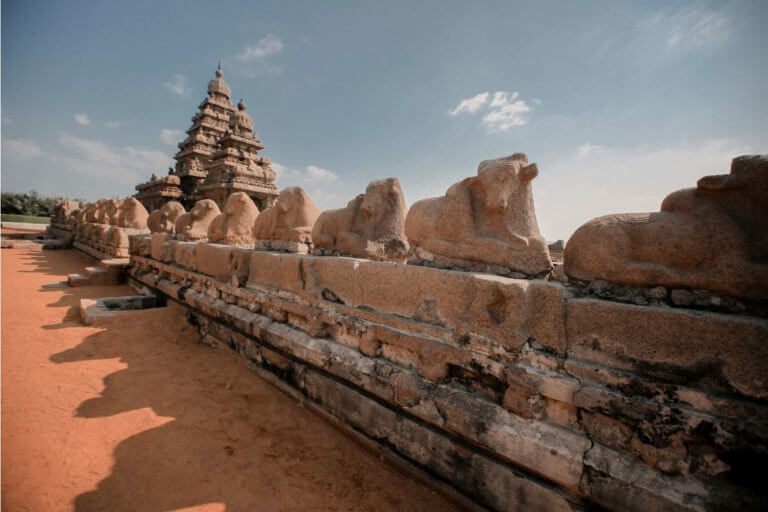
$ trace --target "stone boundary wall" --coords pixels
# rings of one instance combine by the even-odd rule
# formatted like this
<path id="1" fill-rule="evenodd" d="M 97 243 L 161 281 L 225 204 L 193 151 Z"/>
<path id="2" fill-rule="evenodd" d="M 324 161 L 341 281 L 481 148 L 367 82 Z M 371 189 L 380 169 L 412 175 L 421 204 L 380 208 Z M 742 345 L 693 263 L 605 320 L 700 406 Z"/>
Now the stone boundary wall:
<path id="1" fill-rule="evenodd" d="M 659 305 L 636 305 L 576 296 L 562 283 L 537 279 L 522 279 L 352 258 L 267 252 L 206 243 L 181 242 L 163 234 L 131 236 L 131 277 L 135 284 L 164 294 L 186 307 L 188 317 L 208 343 L 236 351 L 253 370 L 272 372 L 311 402 L 352 428 L 491 510 L 591 510 L 652 511 L 759 510 L 765 504 L 766 456 L 768 449 L 768 322 L 765 318 Z"/>

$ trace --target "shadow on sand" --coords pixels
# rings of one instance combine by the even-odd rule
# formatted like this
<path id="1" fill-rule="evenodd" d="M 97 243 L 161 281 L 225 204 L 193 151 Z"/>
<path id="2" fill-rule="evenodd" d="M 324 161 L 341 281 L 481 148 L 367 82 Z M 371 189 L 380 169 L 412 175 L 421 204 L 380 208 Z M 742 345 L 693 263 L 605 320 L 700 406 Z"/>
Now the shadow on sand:
<path id="1" fill-rule="evenodd" d="M 73 413 L 80 418 L 104 418 L 147 408 L 168 420 L 157 427 L 157 419 L 148 417 L 146 429 L 121 441 L 115 450 L 113 472 L 93 490 L 75 497 L 75 511 L 166 511 L 189 507 L 208 510 L 254 511 L 353 510 L 452 510 L 456 507 L 410 479 L 398 473 L 302 407 L 248 371 L 235 355 L 200 344 L 198 333 L 187 323 L 180 307 L 173 304 L 165 308 L 126 312 L 101 320 L 97 326 L 101 330 L 84 338 L 78 346 L 52 355 L 49 360 L 58 364 L 76 364 L 101 359 L 117 358 L 128 367 L 104 377 L 104 392 L 81 403 Z M 64 290 L 64 295 L 48 307 L 71 307 L 82 297 L 108 296 L 114 287 L 86 287 Z M 70 271 L 73 259 L 62 265 L 42 251 L 32 256 L 41 271 L 59 275 Z M 47 330 L 82 326 L 69 313 L 62 323 L 46 326 Z"/>

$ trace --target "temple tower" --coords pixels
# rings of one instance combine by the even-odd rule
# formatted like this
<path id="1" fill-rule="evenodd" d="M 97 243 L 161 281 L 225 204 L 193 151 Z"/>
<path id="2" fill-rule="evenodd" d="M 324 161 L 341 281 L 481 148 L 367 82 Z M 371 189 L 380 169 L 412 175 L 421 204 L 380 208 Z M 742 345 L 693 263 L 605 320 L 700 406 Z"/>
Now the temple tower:
<path id="1" fill-rule="evenodd" d="M 197 190 L 201 198 L 214 200 L 222 209 L 228 196 L 235 192 L 245 192 L 261 210 L 272 205 L 278 196 L 275 181 L 275 174 L 270 165 L 271 161 L 267 158 L 258 156 L 257 153 L 265 147 L 254 133 L 254 122 L 246 110 L 245 104 L 241 100 L 236 111 L 229 118 L 228 131 L 219 141 L 215 152 L 205 168 L 206 178 Z"/>
<path id="2" fill-rule="evenodd" d="M 192 125 L 186 132 L 188 137 L 178 145 L 180 151 L 175 155 L 176 166 L 173 174 L 179 177 L 181 188 L 184 194 L 183 201 L 185 207 L 190 208 L 200 197 L 198 193 L 198 187 L 206 177 L 207 172 L 205 168 L 214 152 L 218 140 L 227 132 L 229 118 L 236 109 L 230 100 L 231 90 L 224 78 L 220 62 L 213 79 L 208 83 L 207 96 L 200 104 L 198 112 L 191 118 Z"/>

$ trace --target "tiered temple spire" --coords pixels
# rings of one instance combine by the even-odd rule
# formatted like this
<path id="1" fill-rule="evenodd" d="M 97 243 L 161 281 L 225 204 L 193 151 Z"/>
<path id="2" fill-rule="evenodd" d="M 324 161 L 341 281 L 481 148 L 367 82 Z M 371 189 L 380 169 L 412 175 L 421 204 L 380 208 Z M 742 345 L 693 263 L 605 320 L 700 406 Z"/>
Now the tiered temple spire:
<path id="1" fill-rule="evenodd" d="M 230 116 L 227 133 L 220 139 L 216 151 L 206 168 L 208 172 L 207 176 L 199 190 L 203 198 L 212 199 L 222 205 L 232 192 L 246 192 L 261 210 L 273 204 L 277 197 L 275 174 L 270 165 L 270 160 L 256 154 L 265 147 L 253 132 L 254 125 L 253 120 L 247 112 L 244 102 L 240 100 L 237 111 Z"/>
<path id="2" fill-rule="evenodd" d="M 271 205 L 277 196 L 274 173 L 270 167 L 270 160 L 256 155 L 265 146 L 253 135 L 253 119 L 246 113 L 242 99 L 238 111 L 230 100 L 231 90 L 224 77 L 220 61 L 213 79 L 208 83 L 207 94 L 193 117 L 185 139 L 178 144 L 179 150 L 175 156 L 176 164 L 167 178 L 156 179 L 137 185 L 137 197 L 149 209 L 156 209 L 169 200 L 180 200 L 186 208 L 191 208 L 198 199 L 205 198 L 213 199 L 222 207 L 231 192 L 243 191 L 249 194 L 260 208 Z"/>
<path id="3" fill-rule="evenodd" d="M 215 73 L 215 78 L 209 82 L 206 97 L 199 106 L 198 112 L 191 118 L 192 124 L 187 131 L 188 137 L 179 144 L 179 152 L 174 156 L 177 161 L 174 174 L 178 175 L 181 180 L 181 186 L 187 203 L 192 203 L 199 198 L 196 190 L 207 174 L 205 167 L 215 150 L 217 141 L 226 133 L 229 117 L 236 110 L 230 101 L 231 91 L 229 86 L 224 79 L 220 63 Z"/>

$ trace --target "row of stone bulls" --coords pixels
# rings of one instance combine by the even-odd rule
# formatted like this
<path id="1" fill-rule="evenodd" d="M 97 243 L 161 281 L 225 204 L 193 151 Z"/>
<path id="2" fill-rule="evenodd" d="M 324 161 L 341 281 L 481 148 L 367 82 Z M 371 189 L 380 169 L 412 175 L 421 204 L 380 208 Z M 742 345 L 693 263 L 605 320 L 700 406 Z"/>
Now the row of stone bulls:
<path id="1" fill-rule="evenodd" d="M 320 212 L 306 193 L 297 186 L 282 190 L 274 205 L 261 212 L 247 194 L 241 192 L 230 194 L 222 212 L 213 200 L 199 200 L 188 213 L 179 203 L 170 202 L 150 215 L 148 227 L 152 233 L 164 233 L 186 241 L 203 241 L 245 247 L 324 255 L 343 255 L 367 259 L 403 263 L 416 256 L 437 265 L 506 274 L 519 273 L 521 277 L 547 274 L 552 268 L 546 242 L 539 232 L 534 210 L 530 182 L 538 174 L 536 164 L 529 162 L 524 154 L 518 153 L 508 157 L 480 162 L 477 174 L 454 185 L 445 196 L 419 201 L 408 209 L 399 181 L 395 178 L 374 181 L 344 208 Z"/>
<path id="2" fill-rule="evenodd" d="M 147 222 L 149 214 L 141 203 L 135 197 L 126 199 L 101 199 L 95 202 L 81 205 L 76 201 L 60 201 L 55 205 L 51 223 L 51 227 L 60 231 L 70 232 L 74 242 L 84 245 L 109 257 L 128 257 L 128 240 L 130 235 L 148 233 Z"/>
<path id="3" fill-rule="evenodd" d="M 209 242 L 250 248 L 353 257 L 525 277 L 544 277 L 553 269 L 545 239 L 540 235 L 533 203 L 531 183 L 539 171 L 521 152 L 510 156 L 479 163 L 477 174 L 452 185 L 444 196 L 418 201 L 408 210 L 399 181 L 395 178 L 374 181 L 344 208 L 320 212 L 301 187 L 284 188 L 273 206 L 261 212 L 245 192 L 232 193 L 222 211 L 214 200 L 202 199 L 187 213 L 180 203 L 170 202 L 149 215 L 137 199 L 96 201 L 68 214 L 74 221 L 75 240 L 113 257 L 129 256 L 128 235 L 162 232 L 179 240 Z M 730 174 L 701 178 L 695 188 L 680 190 L 666 197 L 659 213 L 611 215 L 592 220 L 577 230 L 568 242 L 564 256 L 565 273 L 572 281 L 589 282 L 597 280 L 639 287 L 660 286 L 707 290 L 728 296 L 760 301 L 768 298 L 768 154 L 734 158 Z"/>

